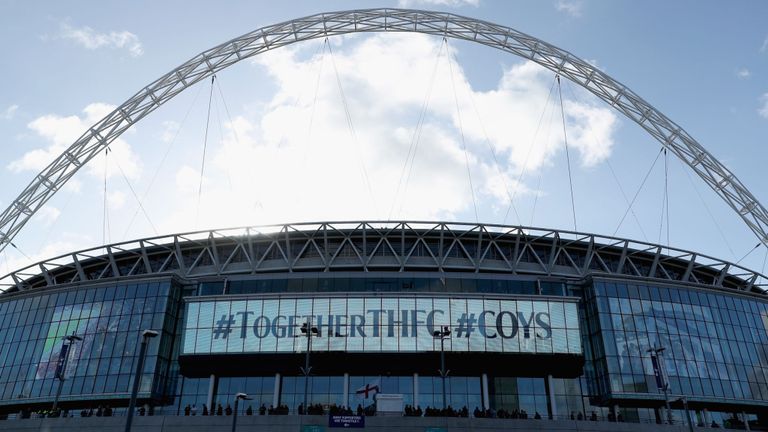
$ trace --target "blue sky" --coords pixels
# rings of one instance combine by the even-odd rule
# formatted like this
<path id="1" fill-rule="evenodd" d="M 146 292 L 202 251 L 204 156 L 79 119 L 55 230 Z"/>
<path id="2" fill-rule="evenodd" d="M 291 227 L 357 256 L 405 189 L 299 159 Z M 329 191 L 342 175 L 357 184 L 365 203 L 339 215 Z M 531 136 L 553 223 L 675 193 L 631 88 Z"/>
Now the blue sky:
<path id="1" fill-rule="evenodd" d="M 150 235 L 214 227 L 328 219 L 438 219 L 503 223 L 507 212 L 507 189 L 514 193 L 517 214 L 507 214 L 506 223 L 573 229 L 559 105 L 548 96 L 554 75 L 516 57 L 477 45 L 413 35 L 353 35 L 329 40 L 299 44 L 240 63 L 219 74 L 213 97 L 202 189 L 199 184 L 210 83 L 191 88 L 139 123 L 115 143 L 108 159 L 96 158 L 35 217 L 14 242 L 23 253 L 9 248 L 0 261 L 0 272 L 75 249 Z M 6 207 L 39 170 L 91 124 L 147 84 L 199 52 L 262 26 L 323 11 L 382 6 L 433 9 L 484 19 L 531 34 L 593 63 L 675 120 L 728 167 L 765 203 L 768 197 L 764 175 L 768 154 L 768 3 L 755 1 L 491 1 L 487 0 L 235 2 L 31 2 L 6 0 L 0 4 L 0 33 L 6 60 L 0 70 L 0 131 L 5 151 L 0 170 L 0 206 Z M 562 84 L 579 230 L 612 235 L 627 208 L 625 196 L 633 197 L 659 150 L 659 145 L 637 126 L 570 83 Z M 669 244 L 733 261 L 741 259 L 758 241 L 741 220 L 680 162 L 668 158 Z M 659 159 L 617 235 L 653 242 L 667 243 L 664 197 L 664 161 Z M 759 271 L 763 268 L 766 248 L 758 248 L 741 262 Z M 418 144 L 411 177 L 401 175 L 411 141 Z M 428 100 L 422 127 L 416 128 L 424 99 Z M 494 163 L 487 140 L 498 153 L 499 164 Z M 138 211 L 137 195 L 147 213 Z"/>

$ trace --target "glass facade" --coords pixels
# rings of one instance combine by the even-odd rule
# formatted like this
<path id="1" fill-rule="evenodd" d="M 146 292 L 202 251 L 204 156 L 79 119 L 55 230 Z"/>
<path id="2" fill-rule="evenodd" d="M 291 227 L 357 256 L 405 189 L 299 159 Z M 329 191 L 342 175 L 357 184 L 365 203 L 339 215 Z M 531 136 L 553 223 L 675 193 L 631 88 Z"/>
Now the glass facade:
<path id="1" fill-rule="evenodd" d="M 576 302 L 561 300 L 544 301 L 523 299 L 434 297 L 338 297 L 334 298 L 312 297 L 303 298 L 281 297 L 276 299 L 230 300 L 191 302 L 187 303 L 182 354 L 265 353 L 284 352 L 300 353 L 306 350 L 306 343 L 301 337 L 300 327 L 308 323 L 317 328 L 317 335 L 312 338 L 312 351 L 378 352 L 422 352 L 426 351 L 536 353 L 582 353 Z M 448 327 L 456 335 L 442 343 L 433 337 L 434 330 Z"/>
<path id="2" fill-rule="evenodd" d="M 621 282 L 596 281 L 587 301 L 589 305 L 596 373 L 601 392 L 607 394 L 633 393 L 658 398 L 659 394 L 648 350 L 653 346 L 665 348 L 662 365 L 667 374 L 671 393 L 687 395 L 691 400 L 705 400 L 722 399 L 742 401 L 768 401 L 768 304 L 753 298 L 688 288 L 680 288 Z"/>
<path id="3" fill-rule="evenodd" d="M 136 366 L 141 330 L 154 329 L 162 334 L 150 343 L 139 397 L 156 407 L 154 413 L 183 415 L 188 405 L 202 415 L 203 407 L 232 406 L 235 393 L 245 392 L 253 399 L 240 405 L 241 411 L 284 404 L 292 414 L 304 400 L 304 378 L 300 373 L 307 342 L 299 330 L 308 319 L 319 329 L 310 349 L 327 359 L 343 352 L 346 361 L 359 361 L 352 372 L 343 365 L 309 377 L 308 400 L 312 404 L 368 407 L 374 399 L 359 396 L 357 391 L 375 383 L 381 393 L 401 394 L 405 404 L 442 408 L 444 382 L 437 374 L 440 346 L 432 331 L 448 326 L 453 333 L 444 342 L 452 374 L 445 380 L 446 404 L 456 408 L 485 408 L 557 418 L 574 416 L 608 418 L 611 410 L 629 421 L 658 421 L 662 395 L 657 387 L 648 348 L 665 347 L 662 359 L 672 393 L 686 395 L 700 422 L 727 423 L 734 412 L 755 414 L 768 405 L 768 302 L 755 295 L 691 286 L 658 285 L 627 279 L 596 278 L 572 283 L 515 279 L 512 275 L 472 279 L 472 274 L 453 275 L 443 281 L 429 277 L 324 277 L 313 275 L 255 276 L 253 280 L 188 282 L 158 278 L 17 293 L 0 299 L 0 413 L 17 412 L 21 406 L 50 406 L 59 383 L 55 375 L 65 335 L 81 336 L 69 352 L 61 400 L 66 406 L 87 408 L 103 404 L 126 405 Z M 238 360 L 219 377 L 209 369 L 229 355 Z M 458 364 L 463 355 L 484 360 L 462 370 Z M 390 375 L 382 366 L 397 361 Z M 260 369 L 254 370 L 252 360 L 257 358 Z"/>
<path id="4" fill-rule="evenodd" d="M 0 304 L 0 404 L 32 403 L 53 400 L 59 381 L 55 376 L 65 336 L 74 334 L 80 338 L 67 353 L 68 360 L 60 400 L 125 398 L 131 390 L 142 329 L 154 329 L 162 332 L 161 343 L 150 344 L 139 393 L 146 397 L 165 394 L 169 378 L 170 348 L 179 301 L 179 290 L 174 290 L 170 281 L 115 284 L 19 297 Z"/>

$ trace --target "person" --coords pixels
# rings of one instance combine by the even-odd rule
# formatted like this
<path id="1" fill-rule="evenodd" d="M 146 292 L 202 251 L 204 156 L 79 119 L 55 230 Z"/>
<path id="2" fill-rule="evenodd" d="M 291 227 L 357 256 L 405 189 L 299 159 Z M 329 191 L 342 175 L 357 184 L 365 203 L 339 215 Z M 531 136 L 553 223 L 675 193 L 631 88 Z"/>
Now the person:
<path id="1" fill-rule="evenodd" d="M 358 406 L 356 410 L 358 416 L 362 416 L 363 414 L 363 409 L 361 404 L 358 404 Z"/>
<path id="2" fill-rule="evenodd" d="M 205 404 L 203 404 L 202 412 L 201 415 L 203 416 L 207 416 L 209 415 L 209 411 L 207 405 Z"/>
<path id="3" fill-rule="evenodd" d="M 220 416 L 223 415 L 223 408 L 221 404 L 219 404 L 221 403 L 217 404 L 216 415 Z"/>
<path id="4" fill-rule="evenodd" d="M 579 412 L 577 416 L 577 419 L 580 421 L 584 419 L 584 417 L 582 413 L 583 412 Z"/>
<path id="5" fill-rule="evenodd" d="M 591 421 L 597 421 L 597 415 L 595 411 L 592 411 L 590 418 Z"/>
<path id="6" fill-rule="evenodd" d="M 253 410 L 251 405 L 249 405 L 246 411 L 246 415 L 250 416 L 253 415 Z"/>
<path id="7" fill-rule="evenodd" d="M 535 411 L 534 419 L 539 420 L 541 419 L 541 415 L 537 412 L 539 411 Z"/>
<path id="8" fill-rule="evenodd" d="M 145 416 L 146 412 L 146 408 L 142 405 L 138 410 L 139 416 Z"/>
<path id="9" fill-rule="evenodd" d="M 262 403 L 259 409 L 259 415 L 265 415 L 266 413 L 266 408 L 264 403 Z"/>
<path id="10" fill-rule="evenodd" d="M 112 408 L 108 405 L 106 405 L 104 412 L 104 416 L 109 417 L 111 417 L 113 413 L 113 412 Z"/>
<path id="11" fill-rule="evenodd" d="M 228 416 L 232 415 L 232 411 L 233 412 L 231 407 L 228 403 L 225 409 L 225 414 Z"/>
<path id="12" fill-rule="evenodd" d="M 300 404 L 297 409 L 298 413 L 298 415 L 304 415 L 304 409 L 303 404 Z"/>
<path id="13" fill-rule="evenodd" d="M 96 414 L 97 417 L 101 417 L 103 414 L 103 409 L 101 405 L 99 405 L 97 409 Z"/>
<path id="14" fill-rule="evenodd" d="M 185 416 L 189 416 L 191 412 L 191 406 L 188 404 L 184 409 L 184 414 Z"/>
<path id="15" fill-rule="evenodd" d="M 575 420 L 575 416 L 574 411 L 571 411 L 570 415 L 570 419 L 573 420 Z"/>
<path id="16" fill-rule="evenodd" d="M 196 404 L 193 404 L 191 408 L 191 414 L 192 416 L 196 416 L 197 412 L 197 409 Z"/>

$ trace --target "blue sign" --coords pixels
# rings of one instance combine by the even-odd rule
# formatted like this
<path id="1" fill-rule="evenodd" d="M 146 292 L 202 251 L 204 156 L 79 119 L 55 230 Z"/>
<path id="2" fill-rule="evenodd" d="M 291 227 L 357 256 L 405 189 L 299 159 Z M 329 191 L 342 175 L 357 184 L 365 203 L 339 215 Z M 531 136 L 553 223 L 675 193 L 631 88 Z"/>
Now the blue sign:
<path id="1" fill-rule="evenodd" d="M 325 428 L 323 426 L 319 425 L 303 425 L 301 431 L 304 432 L 324 432 Z"/>
<path id="2" fill-rule="evenodd" d="M 62 346 L 57 363 L 55 374 L 55 378 L 62 380 L 64 379 L 64 375 L 65 371 L 64 370 L 68 353 L 69 347 L 70 345 L 65 343 Z"/>
<path id="3" fill-rule="evenodd" d="M 329 415 L 329 428 L 365 428 L 365 416 L 349 415 Z"/>

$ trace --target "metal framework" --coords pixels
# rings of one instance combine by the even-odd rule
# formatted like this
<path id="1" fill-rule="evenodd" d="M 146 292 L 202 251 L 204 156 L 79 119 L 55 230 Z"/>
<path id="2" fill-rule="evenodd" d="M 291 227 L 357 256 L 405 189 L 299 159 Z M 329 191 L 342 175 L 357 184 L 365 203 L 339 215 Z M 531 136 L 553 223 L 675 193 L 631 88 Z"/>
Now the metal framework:
<path id="1" fill-rule="evenodd" d="M 205 231 L 148 238 L 74 252 L 38 263 L 12 273 L 0 279 L 0 289 L 7 293 L 123 278 L 174 275 L 187 280 L 211 277 L 276 273 L 353 271 L 360 272 L 384 271 L 391 272 L 490 273 L 512 275 L 528 275 L 583 280 L 591 276 L 621 276 L 734 290 L 765 296 L 768 283 L 766 277 L 741 266 L 689 251 L 619 238 L 583 233 L 501 225 L 431 222 L 373 222 L 361 221 L 290 224 Z"/>
<path id="2" fill-rule="evenodd" d="M 348 33 L 371 32 L 414 32 L 475 42 L 513 54 L 537 63 L 583 87 L 638 124 L 701 177 L 744 221 L 763 243 L 768 245 L 768 211 L 727 168 L 678 125 L 631 90 L 585 61 L 564 50 L 508 27 L 480 20 L 442 12 L 398 9 L 369 9 L 322 13 L 260 28 L 203 52 L 146 86 L 90 128 L 56 159 L 42 171 L 0 215 L 0 252 L 8 245 L 33 215 L 85 164 L 135 123 L 184 90 L 217 72 L 242 60 L 276 48 L 303 41 Z"/>

